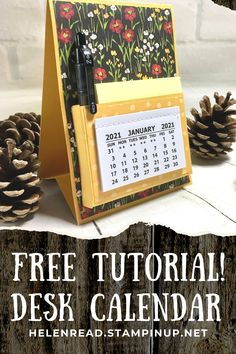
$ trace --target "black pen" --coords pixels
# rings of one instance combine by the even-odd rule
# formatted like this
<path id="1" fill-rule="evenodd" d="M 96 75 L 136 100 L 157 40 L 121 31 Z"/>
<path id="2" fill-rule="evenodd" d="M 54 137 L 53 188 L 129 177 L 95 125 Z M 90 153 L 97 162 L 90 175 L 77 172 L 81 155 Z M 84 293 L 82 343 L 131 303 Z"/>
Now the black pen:
<path id="1" fill-rule="evenodd" d="M 75 45 L 75 68 L 77 85 L 78 97 L 79 104 L 82 106 L 89 105 L 90 113 L 95 115 L 97 111 L 95 90 L 93 71 L 94 64 L 92 55 L 91 50 L 87 47 L 86 42 L 86 38 L 84 34 L 80 32 L 76 34 Z"/>
<path id="2" fill-rule="evenodd" d="M 78 96 L 78 101 L 79 105 L 84 106 L 88 104 L 87 89 L 86 77 L 85 72 L 84 58 L 82 48 L 84 44 L 85 42 L 86 44 L 85 35 L 81 33 L 77 33 L 75 39 L 75 71 L 77 88 Z"/>

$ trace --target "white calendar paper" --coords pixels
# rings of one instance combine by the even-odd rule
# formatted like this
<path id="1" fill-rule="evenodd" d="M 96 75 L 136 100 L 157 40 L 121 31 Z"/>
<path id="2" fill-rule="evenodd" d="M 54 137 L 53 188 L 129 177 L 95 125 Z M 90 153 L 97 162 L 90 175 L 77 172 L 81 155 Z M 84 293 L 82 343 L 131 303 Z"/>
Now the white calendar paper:
<path id="1" fill-rule="evenodd" d="M 120 187 L 173 171 L 185 168 L 186 164 L 183 139 L 181 125 L 180 111 L 179 107 L 167 108 L 128 114 L 98 119 L 95 122 L 95 126 L 101 181 L 101 187 L 103 192 L 109 191 Z"/>

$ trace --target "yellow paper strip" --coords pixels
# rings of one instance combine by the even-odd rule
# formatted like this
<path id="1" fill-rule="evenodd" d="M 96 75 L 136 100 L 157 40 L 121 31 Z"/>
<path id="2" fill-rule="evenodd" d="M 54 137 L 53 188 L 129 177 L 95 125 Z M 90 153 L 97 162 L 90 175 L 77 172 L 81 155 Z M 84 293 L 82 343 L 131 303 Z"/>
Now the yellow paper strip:
<path id="1" fill-rule="evenodd" d="M 96 84 L 97 100 L 98 104 L 104 104 L 112 102 L 114 103 L 123 101 L 140 99 L 156 97 L 182 93 L 182 88 L 181 84 L 180 77 L 174 77 L 170 78 L 166 78 L 149 80 L 139 80 L 123 82 L 116 82 L 100 84 Z"/>

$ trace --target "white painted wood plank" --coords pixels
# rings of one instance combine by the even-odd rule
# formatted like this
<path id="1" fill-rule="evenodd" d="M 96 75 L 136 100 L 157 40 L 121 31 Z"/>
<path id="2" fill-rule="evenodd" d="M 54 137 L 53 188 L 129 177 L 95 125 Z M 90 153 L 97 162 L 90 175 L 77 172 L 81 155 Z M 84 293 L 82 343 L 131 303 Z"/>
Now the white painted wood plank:
<path id="1" fill-rule="evenodd" d="M 229 154 L 229 159 L 225 162 L 227 163 L 231 163 L 229 164 L 235 165 L 236 168 L 236 143 L 233 145 L 234 151 Z"/>
<path id="2" fill-rule="evenodd" d="M 208 234 L 210 233 L 222 236 L 236 235 L 236 223 L 232 222 L 210 205 L 201 199 L 185 190 L 176 192 L 143 204 L 112 215 L 108 218 L 100 219 L 97 223 L 102 232 L 105 237 L 109 234 L 116 235 L 118 230 L 121 232 L 125 230 L 130 224 L 134 224 L 141 221 L 148 224 L 154 224 L 168 227 L 181 234 L 185 234 L 191 236 L 198 236 Z"/>
<path id="3" fill-rule="evenodd" d="M 95 224 L 93 223 L 78 226 L 75 221 L 63 196 L 57 185 L 56 181 L 45 181 L 42 183 L 42 187 L 44 194 L 42 199 L 40 203 L 40 209 L 32 218 L 23 220 L 19 222 L 13 224 L 5 223 L 0 223 L 0 230 L 6 229 L 16 229 L 41 232 L 46 231 L 55 233 L 74 237 L 84 239 L 82 238 L 88 239 L 99 238 L 100 236 Z"/>
<path id="4" fill-rule="evenodd" d="M 192 186 L 187 187 L 186 189 L 197 195 L 205 200 L 212 205 L 227 217 L 235 221 L 236 224 L 236 166 L 232 165 L 229 161 L 234 161 L 235 151 L 232 158 L 221 164 L 219 163 L 213 163 L 209 162 L 209 165 L 203 164 L 199 165 L 195 164 L 193 166 L 193 182 Z"/>

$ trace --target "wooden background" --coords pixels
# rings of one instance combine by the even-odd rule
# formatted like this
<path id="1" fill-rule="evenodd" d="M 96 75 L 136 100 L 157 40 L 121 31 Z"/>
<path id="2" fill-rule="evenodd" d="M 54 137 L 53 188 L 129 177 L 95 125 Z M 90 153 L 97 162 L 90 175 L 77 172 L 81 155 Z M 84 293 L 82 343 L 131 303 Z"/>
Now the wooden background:
<path id="1" fill-rule="evenodd" d="M 234 10 L 236 10 L 236 0 L 212 0 L 217 4 L 222 5 L 230 8 Z"/>
<path id="2" fill-rule="evenodd" d="M 141 224 L 130 227 L 126 232 L 114 238 L 89 241 L 75 239 L 70 237 L 46 233 L 40 233 L 17 231 L 1 231 L 0 237 L 1 263 L 0 273 L 1 293 L 0 353 L 9 354 L 33 353 L 44 354 L 102 354 L 108 353 L 146 354 L 150 353 L 177 354 L 236 354 L 236 237 L 221 238 L 210 235 L 193 238 L 176 234 L 171 230 L 161 227 L 156 227 L 154 233 L 152 228 Z M 203 294 L 210 292 L 217 292 L 221 297 L 221 307 L 222 320 L 221 324 L 212 322 L 194 325 L 184 321 L 177 323 L 163 323 L 123 324 L 115 325 L 104 322 L 96 323 L 90 318 L 89 305 L 92 296 L 98 292 L 105 293 L 108 302 L 112 294 L 155 292 L 159 293 L 178 292 L 190 299 L 197 292 Z M 217 283 L 196 282 L 189 284 L 179 282 L 167 283 L 160 281 L 154 285 L 148 282 L 144 276 L 140 283 L 131 282 L 133 271 L 129 263 L 124 281 L 116 283 L 111 280 L 110 273 L 110 265 L 105 268 L 107 277 L 104 283 L 97 283 L 97 268 L 95 262 L 90 259 L 93 252 L 142 252 L 146 255 L 155 251 L 161 255 L 166 252 L 175 252 L 179 255 L 183 252 L 188 252 L 192 262 L 196 253 L 200 252 L 205 255 L 209 252 L 226 252 L 225 275 L 226 281 Z M 15 292 L 19 292 L 25 295 L 33 292 L 50 293 L 64 292 L 73 294 L 76 322 L 72 323 L 44 322 L 33 324 L 25 319 L 19 322 L 11 322 L 12 312 L 11 295 Z M 20 283 L 13 283 L 14 266 L 11 252 L 39 252 L 45 254 L 51 252 L 77 252 L 77 258 L 75 274 L 77 278 L 76 283 L 51 283 L 43 282 L 32 283 L 28 281 L 30 267 L 24 267 L 24 280 Z M 152 342 L 149 338 L 62 338 L 28 338 L 28 328 L 42 328 L 46 329 L 61 328 L 79 328 L 90 329 L 98 328 L 105 330 L 111 327 L 124 329 L 129 328 L 180 328 L 208 328 L 207 338 L 161 338 Z M 101 313 L 107 312 L 108 303 L 100 309 Z M 137 309 L 138 304 L 134 303 L 133 310 Z"/>

